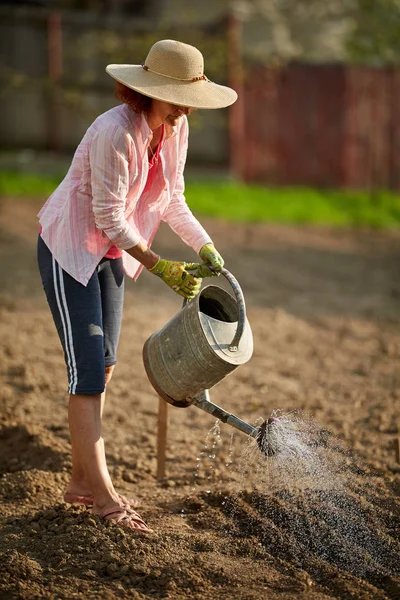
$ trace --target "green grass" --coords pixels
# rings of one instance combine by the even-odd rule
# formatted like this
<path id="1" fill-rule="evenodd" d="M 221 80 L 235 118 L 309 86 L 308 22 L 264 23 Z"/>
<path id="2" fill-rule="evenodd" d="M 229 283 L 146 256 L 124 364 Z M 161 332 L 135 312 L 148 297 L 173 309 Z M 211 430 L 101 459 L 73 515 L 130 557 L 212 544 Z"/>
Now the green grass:
<path id="1" fill-rule="evenodd" d="M 37 197 L 45 197 L 51 194 L 63 178 L 62 176 L 52 175 L 42 175 L 31 173 L 23 173 L 4 171 L 0 171 L 0 194 L 7 196 L 14 196 L 18 197 L 26 196 L 34 198 Z"/>
<path id="2" fill-rule="evenodd" d="M 193 181 L 189 179 L 186 183 L 186 195 L 188 203 L 195 214 L 242 222 L 270 222 L 292 224 L 309 224 L 347 227 L 400 228 L 400 195 L 386 191 L 365 192 L 361 191 L 323 190 L 308 188 L 274 188 L 258 185 L 248 185 L 221 180 L 205 181 Z M 0 194 L 18 197 L 47 197 L 55 188 L 61 180 L 62 176 L 53 176 L 0 171 Z"/>
<path id="3" fill-rule="evenodd" d="M 224 182 L 205 183 L 201 182 L 187 183 L 186 196 L 191 208 L 198 214 L 245 222 L 271 222 L 291 224 L 304 224 L 327 225 L 343 227 L 362 226 L 378 228 L 400 228 L 400 195 L 385 191 L 373 192 L 334 190 L 323 190 L 308 188 L 271 187 Z"/>

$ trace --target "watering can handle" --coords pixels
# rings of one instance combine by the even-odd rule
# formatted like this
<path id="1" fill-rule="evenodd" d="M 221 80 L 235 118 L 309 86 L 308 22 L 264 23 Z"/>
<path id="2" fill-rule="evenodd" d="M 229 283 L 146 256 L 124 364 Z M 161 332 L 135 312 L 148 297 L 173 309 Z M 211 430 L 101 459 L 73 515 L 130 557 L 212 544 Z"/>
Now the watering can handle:
<path id="1" fill-rule="evenodd" d="M 238 350 L 238 346 L 244 330 L 246 319 L 246 311 L 244 297 L 243 293 L 239 284 L 235 277 L 226 269 L 224 267 L 221 271 L 221 273 L 228 281 L 231 285 L 234 292 L 238 307 L 239 314 L 238 317 L 238 326 L 234 337 L 228 349 L 232 352 L 236 352 Z"/>
<path id="2" fill-rule="evenodd" d="M 229 346 L 229 350 L 232 352 L 236 352 L 238 350 L 238 346 L 244 330 L 246 319 L 246 311 L 244 298 L 243 293 L 240 286 L 238 282 L 235 278 L 226 268 L 222 268 L 221 273 L 228 281 L 231 285 L 236 299 L 239 313 L 238 318 L 238 324 L 236 332 L 234 337 L 232 341 Z M 183 304 L 184 307 L 188 301 L 185 297 Z"/>

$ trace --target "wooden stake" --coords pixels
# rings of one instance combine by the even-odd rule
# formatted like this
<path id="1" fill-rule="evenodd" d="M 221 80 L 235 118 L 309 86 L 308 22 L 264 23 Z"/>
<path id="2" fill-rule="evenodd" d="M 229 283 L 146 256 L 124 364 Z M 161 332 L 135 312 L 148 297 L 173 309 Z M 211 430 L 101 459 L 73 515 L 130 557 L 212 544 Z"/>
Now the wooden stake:
<path id="1" fill-rule="evenodd" d="M 393 440 L 393 443 L 394 447 L 396 462 L 399 463 L 400 463 L 400 437 L 398 437 Z"/>
<path id="2" fill-rule="evenodd" d="M 168 420 L 168 403 L 159 396 L 158 424 L 157 443 L 157 479 L 162 481 L 165 477 L 166 449 L 167 438 Z"/>

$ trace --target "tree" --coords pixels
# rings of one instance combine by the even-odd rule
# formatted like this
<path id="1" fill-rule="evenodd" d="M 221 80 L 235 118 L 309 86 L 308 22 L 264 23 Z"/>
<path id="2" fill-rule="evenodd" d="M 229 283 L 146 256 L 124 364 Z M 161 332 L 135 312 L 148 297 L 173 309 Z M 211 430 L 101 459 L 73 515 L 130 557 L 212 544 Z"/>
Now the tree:
<path id="1" fill-rule="evenodd" d="M 355 0 L 330 0 L 326 3 L 319 0 L 242 0 L 232 4 L 241 7 L 244 23 L 244 46 L 245 54 L 256 59 L 275 61 L 308 60 L 317 62 L 343 60 L 345 51 L 345 42 L 352 23 L 349 17 Z"/>
<path id="2" fill-rule="evenodd" d="M 400 0 L 355 0 L 354 21 L 354 26 L 347 43 L 347 49 L 348 57 L 353 61 L 371 64 L 385 64 L 400 65 Z"/>

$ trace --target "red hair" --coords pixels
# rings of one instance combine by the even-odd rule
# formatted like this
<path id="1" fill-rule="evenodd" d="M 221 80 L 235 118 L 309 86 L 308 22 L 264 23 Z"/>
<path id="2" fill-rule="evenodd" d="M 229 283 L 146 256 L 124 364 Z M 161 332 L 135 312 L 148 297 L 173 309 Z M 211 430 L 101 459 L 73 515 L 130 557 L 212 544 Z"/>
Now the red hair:
<path id="1" fill-rule="evenodd" d="M 131 108 L 137 113 L 145 113 L 149 111 L 151 105 L 152 99 L 149 97 L 129 88 L 120 82 L 116 82 L 116 86 L 114 94 L 116 98 L 126 104 Z"/>

